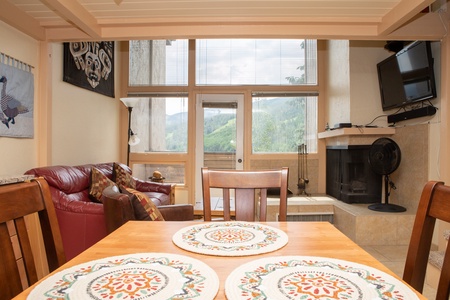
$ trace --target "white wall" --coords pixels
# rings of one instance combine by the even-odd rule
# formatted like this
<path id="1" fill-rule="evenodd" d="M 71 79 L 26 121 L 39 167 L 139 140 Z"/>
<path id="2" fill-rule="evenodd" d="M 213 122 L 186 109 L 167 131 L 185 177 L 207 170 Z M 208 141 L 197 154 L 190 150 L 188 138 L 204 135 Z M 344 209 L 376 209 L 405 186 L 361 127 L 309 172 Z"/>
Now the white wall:
<path id="1" fill-rule="evenodd" d="M 30 168 L 36 165 L 37 161 L 37 148 L 38 134 L 36 131 L 34 138 L 23 139 L 6 137 L 0 137 L 0 177 L 14 176 L 22 174 Z M 35 107 L 36 109 L 36 99 L 39 92 L 39 86 L 36 84 L 40 81 L 38 77 L 39 71 L 39 43 L 33 39 L 25 35 L 0 21 L 0 52 L 13 57 L 34 67 L 32 73 L 34 74 L 35 98 Z M 35 129 L 37 128 L 36 124 L 40 113 L 34 108 L 34 119 Z"/>

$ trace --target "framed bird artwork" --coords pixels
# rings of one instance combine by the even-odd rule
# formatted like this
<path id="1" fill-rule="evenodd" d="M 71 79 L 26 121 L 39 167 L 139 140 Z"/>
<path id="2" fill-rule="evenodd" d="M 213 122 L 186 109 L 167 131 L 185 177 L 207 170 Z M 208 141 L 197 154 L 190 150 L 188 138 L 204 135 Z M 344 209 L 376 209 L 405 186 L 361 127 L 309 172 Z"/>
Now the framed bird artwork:
<path id="1" fill-rule="evenodd" d="M 31 71 L 31 66 L 16 60 L 4 54 L 0 53 L 0 87 L 1 91 L 0 106 L 0 136 L 31 138 L 34 136 L 34 123 L 33 118 L 34 98 L 34 77 Z"/>

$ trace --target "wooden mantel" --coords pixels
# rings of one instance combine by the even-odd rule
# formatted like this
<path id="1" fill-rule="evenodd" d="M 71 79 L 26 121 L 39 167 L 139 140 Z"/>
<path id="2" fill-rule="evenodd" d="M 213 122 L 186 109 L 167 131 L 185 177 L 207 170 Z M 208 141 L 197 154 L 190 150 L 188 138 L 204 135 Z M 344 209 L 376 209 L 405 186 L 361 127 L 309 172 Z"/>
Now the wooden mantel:
<path id="1" fill-rule="evenodd" d="M 357 127 L 353 127 L 351 128 L 342 128 L 318 133 L 318 137 L 319 139 L 336 137 L 341 136 L 366 135 L 391 135 L 395 134 L 395 128 L 390 127 L 384 128 L 373 128 Z"/>
<path id="2" fill-rule="evenodd" d="M 318 133 L 318 139 L 326 139 L 327 145 L 353 145 L 357 144 L 361 145 L 368 144 L 372 144 L 375 139 L 382 136 L 389 136 L 395 134 L 395 128 L 387 127 L 379 128 L 354 127 L 350 128 L 344 128 L 336 129 Z"/>

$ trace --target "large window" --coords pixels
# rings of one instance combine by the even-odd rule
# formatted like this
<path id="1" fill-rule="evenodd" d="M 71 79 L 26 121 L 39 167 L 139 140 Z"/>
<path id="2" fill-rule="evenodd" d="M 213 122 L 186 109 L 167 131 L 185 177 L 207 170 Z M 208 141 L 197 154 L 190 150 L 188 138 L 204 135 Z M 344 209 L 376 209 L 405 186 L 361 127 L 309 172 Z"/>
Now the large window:
<path id="1" fill-rule="evenodd" d="M 142 97 L 133 109 L 132 114 L 132 123 L 131 128 L 134 133 L 138 135 L 140 139 L 140 143 L 131 147 L 131 152 L 187 152 L 188 127 L 188 112 L 187 97 L 166 97 L 157 96 L 153 97 Z"/>
<path id="2" fill-rule="evenodd" d="M 196 85 L 312 85 L 317 84 L 317 48 L 315 40 L 266 39 L 208 39 L 196 41 Z"/>
<path id="3" fill-rule="evenodd" d="M 139 41 L 129 41 L 129 86 L 162 86 L 166 85 L 177 86 L 186 86 L 188 82 L 188 40 L 139 40 Z"/>
<path id="4" fill-rule="evenodd" d="M 262 96 L 254 95 L 252 101 L 252 147 L 253 153 L 285 153 L 296 152 L 299 145 L 303 144 L 307 146 L 308 152 L 317 152 L 316 134 L 317 130 L 317 96 L 307 96 L 301 95 L 268 95 Z"/>
<path id="5" fill-rule="evenodd" d="M 195 111 L 189 111 L 188 107 L 196 107 L 196 96 L 203 94 L 241 94 L 244 102 L 243 125 L 243 136 L 251 138 L 251 153 L 264 155 L 297 153 L 299 145 L 306 145 L 308 153 L 317 153 L 317 118 L 318 92 L 313 90 L 318 84 L 317 41 L 304 39 L 201 39 L 197 40 L 167 40 L 129 41 L 128 81 L 129 85 L 128 97 L 140 97 L 139 103 L 133 108 L 131 129 L 140 137 L 141 143 L 131 146 L 131 160 L 136 172 L 146 179 L 152 174 L 153 170 L 160 170 L 167 176 L 166 181 L 181 183 L 194 173 L 186 167 L 196 165 L 192 160 L 195 154 L 189 152 L 189 141 L 196 141 L 199 134 L 203 134 L 204 145 L 207 152 L 230 154 L 240 145 L 236 145 L 230 129 L 237 119 L 230 114 L 212 115 L 207 121 L 204 133 L 198 133 L 195 127 L 197 123 Z M 245 122 L 245 118 L 251 118 L 252 122 Z M 188 55 L 195 50 L 195 55 Z M 195 78 L 187 78 L 190 74 Z M 188 132 L 188 124 L 192 130 Z"/>
<path id="6" fill-rule="evenodd" d="M 155 163 L 151 164 L 133 164 L 133 175 L 144 180 L 153 180 L 153 171 L 159 171 L 163 176 L 162 180 L 167 182 L 174 183 L 183 184 L 185 176 L 185 168 L 184 164 L 162 164 Z"/>
<path id="7" fill-rule="evenodd" d="M 293 39 L 202 39 L 196 41 L 196 85 L 317 85 L 317 40 Z M 188 82 L 188 40 L 138 40 L 140 41 L 130 41 L 129 71 L 129 86 L 186 86 Z"/>

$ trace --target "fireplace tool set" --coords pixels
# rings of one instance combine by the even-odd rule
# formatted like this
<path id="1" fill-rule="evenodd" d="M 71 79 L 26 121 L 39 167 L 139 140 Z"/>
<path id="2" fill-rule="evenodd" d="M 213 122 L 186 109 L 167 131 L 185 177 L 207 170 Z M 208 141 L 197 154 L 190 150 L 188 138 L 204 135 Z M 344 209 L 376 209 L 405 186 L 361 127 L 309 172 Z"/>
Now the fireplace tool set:
<path id="1" fill-rule="evenodd" d="M 302 195 L 303 194 L 309 196 L 309 195 L 306 191 L 306 187 L 309 182 L 307 171 L 307 146 L 306 144 L 302 144 L 298 146 L 298 177 L 299 175 L 297 187 L 298 185 L 298 195 Z"/>

